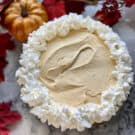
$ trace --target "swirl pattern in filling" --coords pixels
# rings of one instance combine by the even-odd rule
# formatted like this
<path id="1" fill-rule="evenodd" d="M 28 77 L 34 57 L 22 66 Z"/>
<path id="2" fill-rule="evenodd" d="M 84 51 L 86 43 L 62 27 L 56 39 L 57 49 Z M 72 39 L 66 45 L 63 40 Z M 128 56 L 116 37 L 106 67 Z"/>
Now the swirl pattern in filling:
<path id="1" fill-rule="evenodd" d="M 100 102 L 101 92 L 109 87 L 114 84 L 116 80 L 112 77 L 112 71 L 114 70 L 115 66 L 114 62 L 110 59 L 110 55 L 109 50 L 99 38 L 94 34 L 89 33 L 86 29 L 82 29 L 78 31 L 71 31 L 67 36 L 62 38 L 58 37 L 51 41 L 47 43 L 47 50 L 42 54 L 40 64 L 40 78 L 44 85 L 48 87 L 52 96 L 54 99 L 56 101 L 63 104 L 67 104 L 73 106 L 77 106 L 85 104 L 89 102 L 95 103 L 99 104 Z"/>

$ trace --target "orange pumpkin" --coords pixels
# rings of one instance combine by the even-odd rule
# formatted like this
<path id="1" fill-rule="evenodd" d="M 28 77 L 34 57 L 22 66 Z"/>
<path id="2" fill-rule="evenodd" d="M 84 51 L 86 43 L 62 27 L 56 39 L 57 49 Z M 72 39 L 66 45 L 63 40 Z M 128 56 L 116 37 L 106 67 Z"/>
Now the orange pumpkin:
<path id="1" fill-rule="evenodd" d="M 18 41 L 26 41 L 29 34 L 30 33 L 34 30 L 35 30 L 46 21 L 48 20 L 48 18 L 46 12 L 44 8 L 40 3 L 35 0 L 14 0 L 5 11 L 4 14 L 4 23 L 7 28 L 13 35 Z"/>

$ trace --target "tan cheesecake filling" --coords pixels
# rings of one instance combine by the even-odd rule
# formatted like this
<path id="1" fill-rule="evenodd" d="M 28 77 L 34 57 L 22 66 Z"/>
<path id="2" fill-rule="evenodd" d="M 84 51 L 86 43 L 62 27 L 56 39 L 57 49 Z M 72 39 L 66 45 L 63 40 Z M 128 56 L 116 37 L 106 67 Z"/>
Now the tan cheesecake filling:
<path id="1" fill-rule="evenodd" d="M 53 99 L 57 102 L 73 106 L 78 106 L 86 104 L 90 102 L 93 103 L 100 104 L 101 100 L 101 92 L 108 89 L 110 86 L 115 85 L 116 81 L 112 76 L 112 72 L 115 68 L 115 62 L 110 59 L 110 54 L 109 50 L 99 38 L 99 37 L 94 34 L 89 33 L 87 30 L 82 29 L 77 31 L 71 31 L 66 37 L 60 38 L 62 37 L 56 37 L 53 41 L 48 42 L 47 46 L 47 50 L 41 55 L 40 66 L 40 74 L 39 78 L 48 89 Z"/>

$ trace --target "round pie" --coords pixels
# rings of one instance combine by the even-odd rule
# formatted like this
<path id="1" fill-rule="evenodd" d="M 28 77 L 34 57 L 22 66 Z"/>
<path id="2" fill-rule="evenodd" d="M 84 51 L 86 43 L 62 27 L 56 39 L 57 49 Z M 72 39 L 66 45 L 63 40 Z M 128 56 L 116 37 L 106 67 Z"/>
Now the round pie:
<path id="1" fill-rule="evenodd" d="M 118 35 L 112 31 L 112 29 L 105 25 L 88 17 L 84 18 L 83 16 L 71 13 L 60 18 L 49 22 L 40 27 L 39 29 L 30 34 L 27 43 L 23 45 L 23 52 L 20 59 L 21 67 L 17 70 L 16 75 L 18 78 L 18 83 L 22 86 L 21 91 L 21 99 L 31 107 L 31 113 L 35 115 L 43 122 L 49 121 L 47 123 L 57 128 L 61 127 L 61 130 L 70 129 L 76 129 L 80 131 L 86 128 L 90 128 L 95 123 L 99 123 L 110 120 L 113 115 L 115 115 L 119 108 L 126 99 L 128 95 L 133 81 L 132 62 L 127 49 L 125 43 L 121 41 Z"/>

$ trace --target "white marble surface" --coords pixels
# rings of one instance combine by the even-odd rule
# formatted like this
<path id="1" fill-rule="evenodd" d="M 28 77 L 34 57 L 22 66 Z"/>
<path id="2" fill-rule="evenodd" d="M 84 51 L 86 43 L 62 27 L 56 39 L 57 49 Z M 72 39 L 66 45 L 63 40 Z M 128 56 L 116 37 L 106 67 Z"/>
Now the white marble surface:
<path id="1" fill-rule="evenodd" d="M 94 127 L 91 129 L 86 129 L 85 131 L 81 132 L 80 133 L 75 130 L 70 131 L 68 130 L 64 132 L 61 132 L 60 129 L 56 129 L 51 126 L 48 126 L 47 123 L 42 124 L 37 118 L 29 113 L 29 108 L 19 100 L 19 91 L 20 89 L 16 82 L 15 76 L 15 72 L 18 66 L 19 66 L 18 62 L 19 56 L 21 52 L 21 46 L 19 45 L 18 44 L 16 50 L 12 52 L 8 52 L 8 56 L 7 58 L 9 62 L 8 66 L 7 66 L 5 71 L 6 77 L 6 81 L 0 84 L 0 101 L 14 100 L 14 109 L 16 109 L 20 111 L 23 117 L 21 121 L 15 125 L 11 126 L 10 127 L 11 131 L 10 135 L 130 135 L 135 135 L 135 86 L 133 86 L 133 87 L 127 101 L 125 102 L 123 106 L 120 110 L 115 117 L 114 117 L 108 122 L 99 125 Z M 133 67 L 135 63 L 135 5 L 133 8 L 127 11 L 122 20 L 113 27 L 113 28 L 127 44 L 127 46 L 131 55 L 133 59 Z"/>

